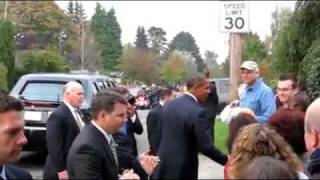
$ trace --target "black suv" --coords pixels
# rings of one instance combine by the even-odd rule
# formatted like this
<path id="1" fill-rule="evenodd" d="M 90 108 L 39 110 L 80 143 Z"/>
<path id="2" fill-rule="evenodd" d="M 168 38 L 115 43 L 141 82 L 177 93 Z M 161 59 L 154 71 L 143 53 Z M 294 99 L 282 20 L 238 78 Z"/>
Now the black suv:
<path id="1" fill-rule="evenodd" d="M 43 74 L 29 74 L 22 76 L 12 89 L 10 95 L 19 99 L 24 103 L 25 107 L 22 116 L 25 121 L 25 134 L 28 140 L 27 146 L 24 146 L 24 150 L 33 151 L 46 152 L 46 122 L 53 110 L 63 102 L 63 88 L 66 83 L 70 81 L 75 81 L 80 83 L 84 89 L 84 98 L 81 109 L 86 118 L 90 118 L 88 111 L 93 96 L 98 92 L 106 88 L 115 87 L 115 85 L 111 78 L 107 76 L 98 75 L 76 74 L 71 74 L 49 73 Z"/>

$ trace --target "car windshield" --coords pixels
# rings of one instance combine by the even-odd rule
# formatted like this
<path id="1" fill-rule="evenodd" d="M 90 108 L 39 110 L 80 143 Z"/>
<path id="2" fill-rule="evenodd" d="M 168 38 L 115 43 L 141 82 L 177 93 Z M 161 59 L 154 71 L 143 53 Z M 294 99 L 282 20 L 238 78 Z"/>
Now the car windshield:
<path id="1" fill-rule="evenodd" d="M 38 83 L 29 82 L 31 83 L 27 83 L 26 86 L 21 94 L 25 100 L 37 101 L 56 102 L 62 102 L 63 100 L 63 89 L 64 83 Z"/>

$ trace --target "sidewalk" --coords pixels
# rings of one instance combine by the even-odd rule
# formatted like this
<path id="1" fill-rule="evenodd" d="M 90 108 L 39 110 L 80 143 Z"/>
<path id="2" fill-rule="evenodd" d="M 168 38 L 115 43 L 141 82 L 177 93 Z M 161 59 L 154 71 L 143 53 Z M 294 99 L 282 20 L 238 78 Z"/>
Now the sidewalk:
<path id="1" fill-rule="evenodd" d="M 198 179 L 224 179 L 223 168 L 224 167 L 215 162 L 205 156 L 201 154 L 199 154 L 199 168 Z"/>

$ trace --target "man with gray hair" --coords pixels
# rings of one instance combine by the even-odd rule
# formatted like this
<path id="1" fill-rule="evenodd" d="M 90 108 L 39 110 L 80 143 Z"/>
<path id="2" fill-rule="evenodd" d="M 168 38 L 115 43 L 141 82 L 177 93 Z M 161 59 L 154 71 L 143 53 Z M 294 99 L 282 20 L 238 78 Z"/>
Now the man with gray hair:
<path id="1" fill-rule="evenodd" d="M 311 179 L 320 179 L 320 98 L 318 98 L 308 107 L 305 118 L 305 141 L 307 150 L 311 153 L 309 160 L 307 164 L 307 171 Z"/>
<path id="2" fill-rule="evenodd" d="M 240 100 L 239 104 L 240 108 L 248 108 L 252 110 L 255 114 L 257 118 L 259 123 L 266 123 L 271 115 L 276 111 L 276 104 L 274 96 L 271 88 L 264 83 L 259 77 L 259 69 L 257 63 L 253 61 L 244 61 L 240 68 L 241 77 L 243 82 L 246 86 L 243 91 L 240 95 Z"/>
<path id="3" fill-rule="evenodd" d="M 79 108 L 82 103 L 84 96 L 82 85 L 77 82 L 71 81 L 64 86 L 63 91 L 63 103 L 58 107 L 54 110 L 48 119 L 46 125 L 47 130 L 46 137 L 48 153 L 44 169 L 44 173 L 43 175 L 44 179 L 68 179 L 68 174 L 66 168 L 66 159 L 70 148 L 74 140 L 84 125 L 83 119 L 81 117 L 80 113 Z"/>

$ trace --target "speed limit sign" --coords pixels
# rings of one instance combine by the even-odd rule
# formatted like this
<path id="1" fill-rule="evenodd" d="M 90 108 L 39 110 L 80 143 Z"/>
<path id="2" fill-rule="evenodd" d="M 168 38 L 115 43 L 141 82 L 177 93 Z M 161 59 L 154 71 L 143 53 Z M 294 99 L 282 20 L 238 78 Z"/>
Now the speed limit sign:
<path id="1" fill-rule="evenodd" d="M 220 1 L 220 9 L 219 13 L 220 17 L 220 27 L 220 32 L 241 33 L 249 32 L 249 2 L 247 1 Z"/>

